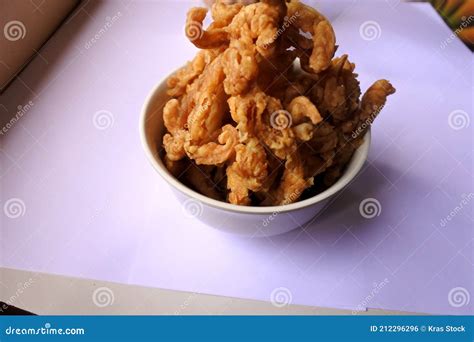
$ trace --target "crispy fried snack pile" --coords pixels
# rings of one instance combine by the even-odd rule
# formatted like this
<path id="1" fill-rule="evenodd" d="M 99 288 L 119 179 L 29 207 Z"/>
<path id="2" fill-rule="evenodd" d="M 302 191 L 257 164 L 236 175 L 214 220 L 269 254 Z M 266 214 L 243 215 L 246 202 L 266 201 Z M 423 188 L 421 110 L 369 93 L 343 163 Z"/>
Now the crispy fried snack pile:
<path id="1" fill-rule="evenodd" d="M 213 21 L 205 31 L 202 25 L 207 13 L 207 8 L 191 8 L 187 15 L 186 35 L 195 46 L 201 49 L 194 59 L 168 79 L 168 94 L 172 97 L 163 108 L 164 123 L 168 131 L 164 136 L 163 143 L 166 152 L 164 159 L 169 171 L 189 186 L 209 197 L 239 205 L 279 205 L 291 203 L 320 191 L 337 181 L 355 150 L 360 146 L 365 132 L 386 102 L 386 97 L 396 91 L 387 80 L 377 80 L 360 99 L 361 91 L 354 70 L 355 65 L 349 61 L 347 54 L 334 58 L 336 48 L 333 28 L 326 18 L 314 9 L 294 0 L 262 0 L 258 2 L 217 0 L 212 7 Z"/>

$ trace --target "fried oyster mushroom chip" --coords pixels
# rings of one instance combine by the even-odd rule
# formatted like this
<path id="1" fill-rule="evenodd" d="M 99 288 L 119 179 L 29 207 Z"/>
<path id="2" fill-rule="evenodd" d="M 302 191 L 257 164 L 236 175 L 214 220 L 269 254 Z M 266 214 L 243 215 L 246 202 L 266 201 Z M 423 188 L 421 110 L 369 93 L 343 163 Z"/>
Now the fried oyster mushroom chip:
<path id="1" fill-rule="evenodd" d="M 235 204 L 247 205 L 251 204 L 250 195 L 250 191 L 257 192 L 261 190 L 268 174 L 268 164 L 265 150 L 257 138 L 251 138 L 245 143 L 235 146 L 236 154 L 235 160 L 231 163 L 227 169 L 227 186 L 230 191 L 228 197 L 229 202 Z"/>
<path id="2" fill-rule="evenodd" d="M 191 8 L 186 16 L 185 35 L 199 50 L 195 58 L 168 78 L 168 100 L 163 109 L 163 120 L 166 131 L 163 137 L 163 160 L 169 171 L 186 185 L 211 198 L 239 205 L 273 206 L 292 203 L 322 191 L 336 182 L 343 173 L 354 152 L 362 143 L 365 134 L 386 103 L 387 97 L 396 91 L 388 80 L 380 79 L 368 88 L 362 96 L 354 65 L 346 55 L 334 57 L 337 48 L 335 34 L 330 22 L 321 13 L 297 0 L 216 0 L 210 8 L 211 25 L 203 26 L 209 9 L 198 7 Z"/>

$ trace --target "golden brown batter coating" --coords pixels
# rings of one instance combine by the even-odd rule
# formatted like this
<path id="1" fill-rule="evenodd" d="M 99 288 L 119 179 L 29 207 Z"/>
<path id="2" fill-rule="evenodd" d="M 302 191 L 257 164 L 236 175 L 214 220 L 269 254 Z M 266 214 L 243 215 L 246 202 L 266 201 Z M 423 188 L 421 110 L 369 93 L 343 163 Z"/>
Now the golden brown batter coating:
<path id="1" fill-rule="evenodd" d="M 298 201 L 308 188 L 319 189 L 332 185 L 338 180 L 355 151 L 362 143 L 364 134 L 385 104 L 387 97 L 396 91 L 387 80 L 376 81 L 362 96 L 354 64 L 349 61 L 347 55 L 334 57 L 337 46 L 334 31 L 328 20 L 314 9 L 295 0 L 263 0 L 259 1 L 237 0 L 216 0 L 211 9 L 212 22 L 205 30 L 202 25 L 208 10 L 204 8 L 190 8 L 186 22 L 186 35 L 192 43 L 200 49 L 195 58 L 168 79 L 168 95 L 172 97 L 163 108 L 163 118 L 167 132 L 162 139 L 165 151 L 164 162 L 171 173 L 196 190 L 212 198 L 240 205 L 283 205 Z"/>

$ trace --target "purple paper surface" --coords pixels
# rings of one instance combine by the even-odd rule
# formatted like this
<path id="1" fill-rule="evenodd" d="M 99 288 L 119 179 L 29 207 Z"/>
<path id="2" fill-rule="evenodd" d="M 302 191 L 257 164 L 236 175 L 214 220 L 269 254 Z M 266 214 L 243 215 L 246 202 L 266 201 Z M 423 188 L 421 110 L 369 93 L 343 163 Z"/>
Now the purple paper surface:
<path id="1" fill-rule="evenodd" d="M 378 78 L 388 78 L 397 89 L 374 125 L 370 158 L 360 175 L 312 223 L 302 229 L 271 238 L 245 239 L 221 233 L 186 215 L 165 182 L 153 170 L 142 151 L 138 131 L 139 110 L 152 86 L 193 56 L 195 50 L 183 35 L 185 12 L 194 2 L 107 1 L 86 3 L 63 26 L 0 98 L 0 113 L 4 127 L 0 136 L 1 216 L 0 266 L 149 286 L 271 301 L 280 292 L 292 303 L 362 310 L 366 307 L 446 314 L 472 314 L 473 273 L 473 146 L 471 125 L 473 84 L 472 53 L 455 37 L 429 5 L 384 1 L 374 4 L 351 2 L 318 2 L 319 8 L 331 18 L 337 35 L 338 55 L 347 53 L 356 66 L 363 91 Z M 375 206 L 375 213 L 361 211 L 359 207 L 368 198 Z"/>

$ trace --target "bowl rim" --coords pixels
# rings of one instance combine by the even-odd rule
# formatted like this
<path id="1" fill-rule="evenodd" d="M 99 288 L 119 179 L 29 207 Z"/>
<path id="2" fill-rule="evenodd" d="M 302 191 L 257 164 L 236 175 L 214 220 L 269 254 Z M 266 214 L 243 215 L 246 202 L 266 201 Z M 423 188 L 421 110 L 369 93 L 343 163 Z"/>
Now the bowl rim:
<path id="1" fill-rule="evenodd" d="M 255 214 L 257 215 L 289 212 L 303 209 L 324 201 L 333 196 L 352 182 L 362 168 L 367 159 L 371 140 L 370 126 L 366 131 L 363 143 L 356 150 L 349 163 L 354 164 L 349 173 L 347 168 L 340 178 L 331 186 L 322 192 L 307 199 L 289 204 L 274 206 L 242 206 L 213 199 L 201 194 L 188 187 L 181 182 L 168 171 L 161 158 L 155 158 L 151 146 L 147 143 L 146 128 L 147 121 L 146 119 L 152 100 L 159 89 L 167 80 L 169 76 L 167 76 L 162 80 L 155 84 L 151 90 L 147 95 L 141 109 L 139 124 L 139 130 L 141 143 L 148 160 L 161 177 L 173 188 L 177 190 L 190 199 L 196 200 L 206 205 L 226 211 L 243 214 Z"/>

